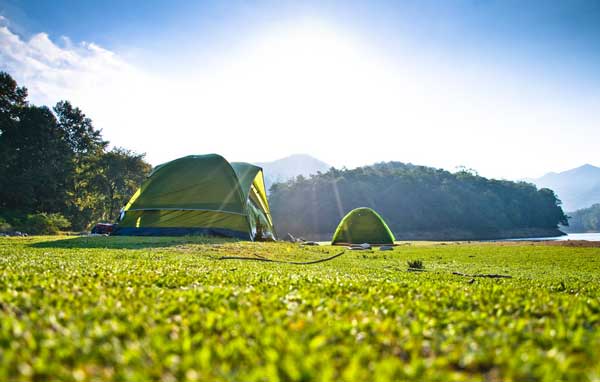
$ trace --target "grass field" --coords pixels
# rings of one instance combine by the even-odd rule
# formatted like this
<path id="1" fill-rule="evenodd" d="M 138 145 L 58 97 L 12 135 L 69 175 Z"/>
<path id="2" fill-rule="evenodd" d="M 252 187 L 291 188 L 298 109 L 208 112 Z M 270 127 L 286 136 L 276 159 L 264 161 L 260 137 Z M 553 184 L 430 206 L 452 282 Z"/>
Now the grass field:
<path id="1" fill-rule="evenodd" d="M 242 243 L 194 238 L 37 237 L 33 238 L 0 238 L 0 380 L 115 380 L 130 381 L 157 380 L 321 381 L 450 380 L 548 380 L 600 380 L 600 248 L 592 248 L 523 244 L 418 244 L 398 246 L 391 252 L 348 251 L 334 260 L 312 265 L 299 265 L 237 260 L 218 260 L 222 256 L 254 256 L 297 261 L 320 259 L 340 252 L 340 247 L 304 247 L 288 243 Z M 470 274 L 501 274 L 513 277 L 497 279 L 459 276 L 451 272 Z M 407 272 L 407 260 L 422 260 L 425 271 Z"/>

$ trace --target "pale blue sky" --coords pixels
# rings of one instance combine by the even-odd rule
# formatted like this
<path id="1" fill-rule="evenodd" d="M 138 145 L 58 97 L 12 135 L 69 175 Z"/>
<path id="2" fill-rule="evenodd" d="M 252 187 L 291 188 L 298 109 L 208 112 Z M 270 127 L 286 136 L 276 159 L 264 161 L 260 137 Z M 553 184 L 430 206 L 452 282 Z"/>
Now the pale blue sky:
<path id="1" fill-rule="evenodd" d="M 316 2 L 256 1 L 207 2 L 171 1 L 25 1 L 0 0 L 1 25 L 0 69 L 8 71 L 29 89 L 35 103 L 52 103 L 65 97 L 84 108 L 112 143 L 146 153 L 153 164 L 191 153 L 218 152 L 234 160 L 265 161 L 297 152 L 306 152 L 337 166 L 353 166 L 391 159 L 451 169 L 458 165 L 471 166 L 487 176 L 513 178 L 535 176 L 588 163 L 600 165 L 596 144 L 600 139 L 600 1 L 320 1 Z M 259 139 L 264 149 L 259 150 L 246 144 L 252 138 Z"/>

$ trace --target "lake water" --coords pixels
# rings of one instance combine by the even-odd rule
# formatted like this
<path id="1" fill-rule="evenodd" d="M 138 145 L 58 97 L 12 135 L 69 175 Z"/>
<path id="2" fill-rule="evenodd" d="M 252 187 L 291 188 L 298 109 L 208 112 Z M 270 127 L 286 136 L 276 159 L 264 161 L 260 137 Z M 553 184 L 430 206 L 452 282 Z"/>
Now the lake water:
<path id="1" fill-rule="evenodd" d="M 579 240 L 596 241 L 600 241 L 600 233 L 572 233 L 564 236 L 554 237 L 530 238 L 508 239 L 506 240 L 513 241 L 543 241 L 547 240 L 554 241 Z"/>

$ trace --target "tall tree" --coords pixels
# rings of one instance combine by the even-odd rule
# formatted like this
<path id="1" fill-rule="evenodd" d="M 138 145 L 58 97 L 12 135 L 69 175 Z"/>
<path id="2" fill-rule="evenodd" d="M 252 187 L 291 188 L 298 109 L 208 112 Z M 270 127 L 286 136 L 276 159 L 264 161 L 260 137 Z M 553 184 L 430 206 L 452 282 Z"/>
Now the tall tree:
<path id="1" fill-rule="evenodd" d="M 12 76 L 0 71 L 0 207 L 28 211 L 41 211 L 56 212 L 64 207 L 65 191 L 65 178 L 69 170 L 68 165 L 69 149 L 55 117 L 47 107 L 29 106 L 26 100 L 27 88 L 18 87 Z"/>
<path id="2" fill-rule="evenodd" d="M 53 108 L 58 120 L 58 125 L 64 136 L 65 141 L 71 150 L 70 165 L 74 168 L 67 180 L 67 185 L 68 192 L 67 205 L 65 213 L 70 219 L 74 229 L 84 229 L 93 221 L 102 217 L 103 213 L 102 209 L 105 197 L 102 193 L 102 176 L 99 170 L 104 152 L 108 143 L 102 139 L 101 131 L 94 128 L 92 122 L 79 108 L 75 107 L 68 101 L 61 101 Z"/>
<path id="3" fill-rule="evenodd" d="M 144 179 L 151 171 L 151 167 L 148 163 L 144 161 L 144 154 L 137 154 L 122 148 L 115 148 L 103 155 L 101 162 L 103 190 L 106 197 L 103 218 L 113 222 L 117 218 L 119 211 L 125 204 L 140 185 Z"/>
<path id="4" fill-rule="evenodd" d="M 7 152 L 10 156 L 3 174 L 2 198 L 7 208 L 29 211 L 59 212 L 65 207 L 66 191 L 66 179 L 71 171 L 69 164 L 70 152 L 68 146 L 64 143 L 62 132 L 58 129 L 55 117 L 47 107 L 28 106 L 20 110 L 19 122 L 14 129 L 10 129 L 0 138 L 7 147 Z"/>
<path id="5" fill-rule="evenodd" d="M 6 72 L 0 72 L 0 133 L 4 128 L 8 127 L 7 120 L 11 120 L 16 121 L 18 118 L 19 109 L 25 107 L 27 104 L 26 97 L 27 99 L 27 89 L 23 87 L 19 87 L 14 79 Z"/>
<path id="6" fill-rule="evenodd" d="M 12 140 L 11 135 L 15 135 L 15 131 L 19 122 L 19 115 L 21 111 L 26 105 L 27 89 L 22 87 L 18 87 L 16 82 L 8 73 L 0 72 L 0 207 L 5 207 L 11 203 L 6 197 L 11 197 L 7 191 L 10 184 L 9 172 L 12 167 L 18 152 L 12 148 Z"/>
<path id="7" fill-rule="evenodd" d="M 58 102 L 53 112 L 46 107 L 36 107 L 27 103 L 27 89 L 20 87 L 8 73 L 0 72 L 0 208 L 12 211 L 18 215 L 40 212 L 60 213 L 70 220 L 74 229 L 82 229 L 98 219 L 114 219 L 118 210 L 150 170 L 150 166 L 143 160 L 143 156 L 119 148 L 106 152 L 108 142 L 102 139 L 101 131 L 95 129 L 91 120 L 79 109 L 67 101 Z"/>
<path id="8" fill-rule="evenodd" d="M 78 107 L 74 107 L 69 101 L 62 100 L 55 105 L 54 111 L 58 119 L 59 128 L 64 132 L 66 141 L 72 151 L 80 160 L 88 156 L 97 156 L 107 147 L 108 143 L 102 139 L 101 130 L 96 130 L 92 124 L 92 120 L 85 115 Z"/>

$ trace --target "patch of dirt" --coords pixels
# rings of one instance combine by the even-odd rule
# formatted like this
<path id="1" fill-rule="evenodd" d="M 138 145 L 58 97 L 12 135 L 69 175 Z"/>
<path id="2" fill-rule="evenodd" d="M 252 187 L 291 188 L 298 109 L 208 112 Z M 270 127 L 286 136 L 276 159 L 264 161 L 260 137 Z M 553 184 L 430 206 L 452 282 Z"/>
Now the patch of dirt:
<path id="1" fill-rule="evenodd" d="M 576 240 L 567 240 L 563 241 L 553 240 L 547 240 L 545 241 L 514 241 L 496 242 L 492 243 L 493 245 L 508 246 L 521 246 L 525 245 L 540 246 L 553 246 L 576 247 L 581 247 L 600 248 L 600 242 L 596 241 Z"/>
<path id="2" fill-rule="evenodd" d="M 526 245 L 533 246 L 556 246 L 575 247 L 579 247 L 600 248 L 600 242 L 596 241 L 576 240 L 570 240 L 560 241 L 556 240 L 534 241 L 527 241 L 500 241 L 484 243 L 486 244 L 498 246 L 522 246 Z M 483 242 L 466 242 L 469 244 L 481 245 Z"/>
<path id="3" fill-rule="evenodd" d="M 542 244 L 547 245 L 559 246 L 574 247 L 596 247 L 600 248 L 600 242 L 598 241 L 575 240 L 567 240 L 563 241 L 545 241 L 541 242 Z"/>

